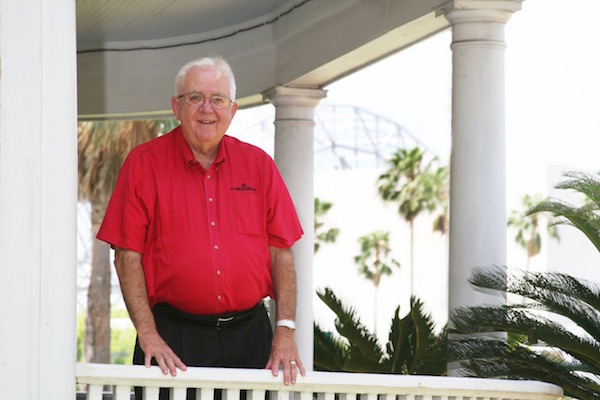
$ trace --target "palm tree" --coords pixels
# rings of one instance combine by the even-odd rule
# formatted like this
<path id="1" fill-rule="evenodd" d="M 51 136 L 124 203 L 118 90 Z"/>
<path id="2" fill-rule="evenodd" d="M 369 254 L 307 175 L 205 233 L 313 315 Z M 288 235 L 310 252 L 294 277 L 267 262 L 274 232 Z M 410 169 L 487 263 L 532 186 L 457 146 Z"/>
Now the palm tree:
<path id="1" fill-rule="evenodd" d="M 323 302 L 336 314 L 335 327 L 341 338 L 336 338 L 333 333 L 324 331 L 315 323 L 314 328 L 314 341 L 315 349 L 314 366 L 316 370 L 347 372 L 389 373 L 402 374 L 445 375 L 446 364 L 442 354 L 445 333 L 436 334 L 431 317 L 424 312 L 423 302 L 415 298 L 411 298 L 411 310 L 404 318 L 399 318 L 399 306 L 395 311 L 390 330 L 388 343 L 383 348 L 379 343 L 375 334 L 370 332 L 360 321 L 353 309 L 345 307 L 329 288 L 316 292 Z"/>
<path id="2" fill-rule="evenodd" d="M 541 215 L 538 213 L 530 213 L 528 212 L 533 206 L 541 201 L 541 196 L 537 195 L 531 196 L 527 194 L 522 197 L 522 202 L 523 210 L 513 210 L 508 220 L 507 225 L 518 230 L 515 239 L 516 243 L 525 249 L 527 253 L 527 257 L 526 270 L 529 270 L 530 259 L 540 253 L 542 244 L 539 229 Z M 549 237 L 559 240 L 557 229 L 555 225 L 547 225 L 547 232 Z"/>
<path id="3" fill-rule="evenodd" d="M 447 235 L 449 228 L 449 179 L 448 168 L 444 166 L 440 166 L 436 170 L 424 177 L 424 179 L 429 179 L 430 183 L 426 186 L 430 188 L 434 197 L 435 204 L 437 203 L 436 207 L 439 213 L 434 220 L 433 227 L 433 232 L 439 232 L 443 235 Z"/>
<path id="4" fill-rule="evenodd" d="M 378 289 L 382 276 L 387 275 L 391 275 L 392 271 L 391 266 L 401 267 L 399 262 L 394 259 L 388 259 L 391 251 L 389 244 L 389 232 L 376 231 L 358 238 L 360 245 L 361 253 L 353 258 L 359 266 L 359 273 L 374 284 L 375 288 L 374 333 L 377 329 L 378 297 Z"/>
<path id="5" fill-rule="evenodd" d="M 339 233 L 339 228 L 331 228 L 323 232 L 320 232 L 324 224 L 321 219 L 331 208 L 333 204 L 329 202 L 322 201 L 317 197 L 315 197 L 314 202 L 314 228 L 315 234 L 314 253 L 317 253 L 322 243 L 331 243 L 335 242 Z"/>
<path id="6" fill-rule="evenodd" d="M 439 192 L 443 189 L 442 182 L 446 181 L 445 176 L 446 172 L 439 169 L 432 171 L 435 158 L 428 163 L 424 164 L 425 153 L 417 146 L 412 149 L 400 149 L 393 154 L 391 159 L 387 162 L 390 168 L 378 177 L 378 192 L 384 200 L 398 203 L 398 211 L 404 220 L 408 222 L 410 229 L 410 267 L 411 273 L 410 290 L 411 296 L 414 292 L 414 219 L 424 211 L 431 212 L 438 208 L 443 195 Z M 442 229 L 445 229 L 445 221 L 442 219 Z"/>
<path id="7" fill-rule="evenodd" d="M 80 200 L 88 200 L 91 204 L 91 216 L 93 235 L 95 237 L 102 221 L 111 194 L 116 184 L 118 173 L 126 156 L 134 146 L 157 136 L 160 130 L 174 126 L 175 120 L 166 121 L 92 121 L 80 122 L 78 128 L 78 162 L 79 196 Z M 110 303 L 111 281 L 109 256 L 111 247 L 107 244 L 94 239 L 92 250 L 92 261 L 84 337 L 84 362 L 110 363 Z"/>
<path id="8" fill-rule="evenodd" d="M 555 273 L 509 272 L 504 268 L 495 267 L 486 269 L 476 269 L 470 279 L 471 284 L 482 289 L 510 293 L 521 296 L 525 301 L 520 303 L 493 307 L 468 307 L 454 310 L 451 317 L 456 332 L 464 335 L 448 342 L 448 356 L 451 361 L 461 361 L 468 374 L 483 377 L 498 377 L 507 376 L 519 379 L 541 380 L 562 386 L 566 395 L 581 399 L 600 399 L 600 285 L 565 274 Z M 564 175 L 570 179 L 558 184 L 557 188 L 575 190 L 586 197 L 586 202 L 580 207 L 555 199 L 547 199 L 531 207 L 526 213 L 551 212 L 556 219 L 555 224 L 567 224 L 575 227 L 585 234 L 600 252 L 600 180 L 596 175 L 572 172 Z M 482 336 L 483 332 L 508 331 L 508 341 Z"/>

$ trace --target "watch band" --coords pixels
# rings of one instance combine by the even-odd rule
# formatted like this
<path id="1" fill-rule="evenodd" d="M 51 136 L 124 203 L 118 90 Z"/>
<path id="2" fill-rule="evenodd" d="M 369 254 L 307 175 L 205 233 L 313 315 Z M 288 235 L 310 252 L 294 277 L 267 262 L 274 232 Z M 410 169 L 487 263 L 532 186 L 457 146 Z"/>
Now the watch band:
<path id="1" fill-rule="evenodd" d="M 285 327 L 292 330 L 295 330 L 295 323 L 293 320 L 285 319 L 281 319 L 276 322 L 276 326 L 279 327 Z"/>

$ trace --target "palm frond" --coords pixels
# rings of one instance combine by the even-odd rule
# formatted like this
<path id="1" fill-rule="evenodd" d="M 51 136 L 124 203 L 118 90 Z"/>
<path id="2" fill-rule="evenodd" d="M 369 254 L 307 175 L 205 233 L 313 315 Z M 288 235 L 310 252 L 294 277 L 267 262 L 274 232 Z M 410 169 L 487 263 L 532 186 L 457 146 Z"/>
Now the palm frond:
<path id="1" fill-rule="evenodd" d="M 422 301 L 413 296 L 411 300 L 411 310 L 403 319 L 399 318 L 399 306 L 395 312 L 387 346 L 387 358 L 390 365 L 389 370 L 394 373 L 421 374 L 431 374 L 440 375 L 445 373 L 445 363 L 442 359 L 439 338 L 434 333 L 434 324 L 430 315 L 425 313 Z"/>
<path id="2" fill-rule="evenodd" d="M 561 324 L 527 310 L 518 309 L 522 306 L 501 306 L 497 307 L 478 307 L 460 308 L 453 311 L 451 318 L 454 325 L 454 332 L 461 333 L 501 332 L 506 331 L 519 334 L 525 336 L 530 344 L 542 343 L 562 349 L 566 353 L 600 372 L 600 347 L 598 342 L 586 336 L 580 336 L 565 329 Z"/>
<path id="3" fill-rule="evenodd" d="M 558 189 L 570 189 L 583 194 L 597 207 L 600 206 L 600 177 L 597 175 L 593 175 L 588 173 L 575 171 L 569 171 L 562 175 L 570 179 L 559 183 L 554 187 Z"/>
<path id="4" fill-rule="evenodd" d="M 347 359 L 345 364 L 346 370 L 354 370 L 366 372 L 368 371 L 373 372 L 379 370 L 379 364 L 383 356 L 383 353 L 375 335 L 368 330 L 360 321 L 354 309 L 345 307 L 329 287 L 321 291 L 317 291 L 317 294 L 321 299 L 337 316 L 335 323 L 335 327 L 339 334 L 348 339 L 350 344 Z"/>
<path id="5" fill-rule="evenodd" d="M 567 318 L 575 323 L 595 340 L 600 342 L 600 286 L 594 283 L 573 277 L 567 274 L 555 273 L 538 273 L 515 271 L 508 275 L 505 268 L 493 267 L 491 268 L 477 268 L 473 272 L 469 282 L 478 287 L 515 294 L 534 301 L 530 306 L 531 308 L 549 311 Z"/>
<path id="6" fill-rule="evenodd" d="M 512 379 L 533 380 L 549 382 L 562 387 L 567 395 L 576 397 L 580 399 L 597 399 L 600 387 L 596 380 L 581 374 L 588 368 L 579 362 L 569 362 L 559 350 L 551 348 L 534 350 L 530 347 L 521 344 L 509 345 L 502 339 L 474 337 L 449 340 L 449 358 L 454 361 L 462 361 L 461 364 L 464 369 L 464 375 L 488 378 L 495 378 L 508 377 Z"/>
<path id="7" fill-rule="evenodd" d="M 316 370 L 339 372 L 344 371 L 344 364 L 348 351 L 348 344 L 334 337 L 333 333 L 324 331 L 316 324 L 314 324 L 314 365 Z"/>
<path id="8" fill-rule="evenodd" d="M 154 138 L 166 127 L 171 128 L 174 124 L 175 119 L 165 120 L 115 121 L 90 121 L 80 122 L 78 128 L 78 162 L 79 194 L 80 198 L 103 203 L 107 202 L 116 184 L 117 176 L 127 154 L 137 145 Z"/>

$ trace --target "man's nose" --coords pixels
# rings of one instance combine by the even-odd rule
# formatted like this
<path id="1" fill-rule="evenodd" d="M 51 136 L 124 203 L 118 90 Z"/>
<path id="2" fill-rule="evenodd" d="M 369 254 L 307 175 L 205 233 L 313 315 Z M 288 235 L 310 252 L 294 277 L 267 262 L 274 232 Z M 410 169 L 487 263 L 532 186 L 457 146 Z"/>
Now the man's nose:
<path id="1" fill-rule="evenodd" d="M 210 112 L 214 111 L 214 108 L 213 108 L 209 97 L 206 97 L 199 107 L 203 112 Z"/>

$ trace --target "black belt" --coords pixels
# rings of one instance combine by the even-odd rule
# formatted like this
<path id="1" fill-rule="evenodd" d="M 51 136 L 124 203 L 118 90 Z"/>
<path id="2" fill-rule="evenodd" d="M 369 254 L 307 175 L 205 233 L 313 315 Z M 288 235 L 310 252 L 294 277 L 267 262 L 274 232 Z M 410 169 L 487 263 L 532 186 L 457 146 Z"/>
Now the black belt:
<path id="1" fill-rule="evenodd" d="M 258 302 L 253 308 L 240 312 L 230 313 L 215 315 L 200 315 L 183 312 L 167 303 L 160 303 L 155 305 L 152 311 L 156 315 L 167 317 L 185 323 L 206 327 L 212 327 L 217 329 L 221 329 L 235 326 L 255 315 L 260 311 L 265 309 L 263 301 Z"/>

